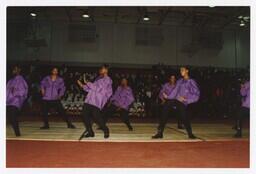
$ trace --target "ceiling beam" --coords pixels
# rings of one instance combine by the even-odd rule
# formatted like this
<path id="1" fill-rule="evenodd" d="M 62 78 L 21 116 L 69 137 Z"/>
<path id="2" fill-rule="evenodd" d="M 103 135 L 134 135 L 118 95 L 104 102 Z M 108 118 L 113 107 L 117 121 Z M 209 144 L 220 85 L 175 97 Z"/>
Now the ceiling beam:
<path id="1" fill-rule="evenodd" d="M 198 25 L 197 27 L 199 32 L 201 31 L 205 31 L 206 27 L 206 25 L 207 25 L 209 21 L 209 17 L 205 16 L 203 16 L 203 18 L 199 20 Z"/>
<path id="2" fill-rule="evenodd" d="M 166 11 L 161 10 L 160 13 L 160 18 L 158 24 L 159 25 L 161 25 L 164 21 L 166 17 L 170 11 L 170 7 L 168 7 Z"/>
<path id="3" fill-rule="evenodd" d="M 197 23 L 197 17 L 195 12 L 192 16 L 192 27 L 196 27 Z"/>
<path id="4" fill-rule="evenodd" d="M 192 13 L 194 12 L 202 14 L 213 15 L 223 16 L 227 15 L 227 11 L 225 11 L 225 8 L 229 8 L 229 7 L 222 7 L 224 8 L 216 7 L 215 6 L 216 10 L 214 11 L 212 11 L 212 8 L 208 8 L 206 7 L 202 9 L 203 8 L 191 7 L 174 7 L 173 6 L 172 11 L 177 12 L 183 12 Z M 235 7 L 231 7 L 230 8 L 234 8 Z"/>
<path id="5" fill-rule="evenodd" d="M 71 24 L 73 22 L 71 13 L 70 12 L 70 8 L 65 7 L 65 11 L 69 21 Z"/>
<path id="6" fill-rule="evenodd" d="M 188 19 L 192 16 L 191 13 L 186 12 L 182 15 L 184 15 L 184 17 L 181 23 L 181 25 L 184 25 L 185 23 L 185 21 L 186 23 Z"/>
<path id="7" fill-rule="evenodd" d="M 115 23 L 119 22 L 118 21 L 119 9 L 117 6 L 115 9 Z"/>
<path id="8" fill-rule="evenodd" d="M 95 15 L 94 17 L 95 12 L 95 8 L 93 7 L 88 7 L 88 14 L 89 12 L 91 22 L 95 22 Z"/>
<path id="9" fill-rule="evenodd" d="M 143 15 L 143 13 L 141 7 L 137 7 L 138 15 L 139 13 L 136 24 L 139 24 Z"/>
<path id="10" fill-rule="evenodd" d="M 208 23 L 209 23 L 210 19 L 209 17 L 204 17 L 206 18 L 202 21 L 201 26 L 203 28 L 205 28 Z"/>
<path id="11" fill-rule="evenodd" d="M 44 9 L 43 12 L 46 19 L 52 23 L 53 21 L 50 15 L 49 16 L 49 11 Z"/>

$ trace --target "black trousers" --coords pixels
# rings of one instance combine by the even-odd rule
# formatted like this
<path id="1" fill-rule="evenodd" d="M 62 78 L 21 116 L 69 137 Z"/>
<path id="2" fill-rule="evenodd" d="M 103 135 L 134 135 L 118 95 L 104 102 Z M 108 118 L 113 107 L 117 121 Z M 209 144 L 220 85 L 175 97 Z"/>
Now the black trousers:
<path id="1" fill-rule="evenodd" d="M 162 107 L 160 123 L 159 122 L 158 131 L 162 134 L 167 123 L 170 113 L 171 112 L 174 110 L 178 111 L 177 112 L 177 115 L 180 119 L 184 125 L 188 134 L 188 135 L 192 135 L 192 130 L 190 121 L 189 117 L 187 113 L 186 105 L 185 105 L 177 100 L 167 100 L 163 105 Z M 174 109 L 175 108 L 177 109 Z"/>
<path id="2" fill-rule="evenodd" d="M 245 118 L 249 116 L 250 110 L 249 108 L 244 107 L 240 107 L 237 112 L 236 117 L 236 123 L 237 129 L 241 134 L 242 132 L 242 123 Z"/>
<path id="3" fill-rule="evenodd" d="M 85 103 L 83 107 L 82 115 L 83 121 L 87 131 L 90 133 L 93 133 L 92 124 L 93 121 L 95 121 L 98 126 L 101 127 L 104 132 L 108 130 L 108 127 L 107 127 L 105 122 L 103 118 L 103 115 L 101 110 L 95 106 Z"/>
<path id="4" fill-rule="evenodd" d="M 117 113 L 121 115 L 120 116 L 122 120 L 126 125 L 129 129 L 131 126 L 129 118 L 129 111 L 122 108 L 121 107 L 118 111 L 118 107 L 112 104 L 104 110 L 104 119 L 105 123 L 107 123 L 109 116 L 110 118 L 113 114 Z"/>
<path id="5" fill-rule="evenodd" d="M 170 115 L 175 115 L 177 119 L 177 123 L 178 127 L 182 127 L 182 120 L 180 116 L 178 116 L 178 113 L 176 109 L 172 109 L 174 110 L 170 110 Z M 159 115 L 158 120 L 159 118 L 159 124 L 161 122 L 162 118 L 162 113 L 164 104 L 159 104 L 158 109 L 159 107 L 157 115 Z"/>
<path id="6" fill-rule="evenodd" d="M 19 109 L 17 107 L 13 106 L 7 106 L 7 119 L 8 121 L 11 125 L 14 131 L 16 136 L 20 136 L 19 121 L 18 123 Z"/>
<path id="7" fill-rule="evenodd" d="M 69 125 L 71 124 L 71 120 L 70 119 L 65 112 L 65 111 L 62 105 L 60 100 L 43 100 L 42 103 L 42 111 L 44 124 L 45 126 L 49 126 L 48 115 L 48 113 L 51 108 L 55 109 L 58 113 L 58 114 L 62 116 L 65 122 Z"/>

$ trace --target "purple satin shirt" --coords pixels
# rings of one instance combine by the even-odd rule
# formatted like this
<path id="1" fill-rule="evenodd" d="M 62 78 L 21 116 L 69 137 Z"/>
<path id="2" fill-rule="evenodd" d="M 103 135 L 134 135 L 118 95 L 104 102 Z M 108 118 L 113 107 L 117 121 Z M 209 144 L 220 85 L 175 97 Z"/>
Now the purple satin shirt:
<path id="1" fill-rule="evenodd" d="M 175 87 L 175 85 L 172 85 L 168 82 L 166 83 L 162 86 L 162 90 L 161 88 L 159 95 L 159 98 L 163 100 L 164 99 L 163 94 L 164 92 L 168 97 L 174 89 Z"/>
<path id="2" fill-rule="evenodd" d="M 122 108 L 126 110 L 128 110 L 130 105 L 134 101 L 134 97 L 132 91 L 133 90 L 129 87 L 128 86 L 126 87 L 119 86 L 112 97 L 111 96 L 110 102 L 111 100 L 112 104 L 118 107 Z"/>
<path id="3" fill-rule="evenodd" d="M 8 81 L 6 89 L 7 90 L 6 92 L 7 96 L 6 103 L 7 106 L 14 106 L 20 109 L 22 106 L 22 105 L 27 97 L 28 91 L 28 87 L 26 82 L 22 76 L 20 75 L 18 75 Z"/>
<path id="4" fill-rule="evenodd" d="M 173 91 L 168 97 L 168 99 L 178 99 L 180 97 L 185 97 L 186 99 L 187 100 L 182 103 L 186 105 L 197 102 L 199 99 L 200 95 L 200 91 L 198 87 L 196 82 L 192 79 L 188 79 L 186 80 L 182 78 L 177 81 L 176 86 Z"/>
<path id="5" fill-rule="evenodd" d="M 250 108 L 250 83 L 248 80 L 246 83 L 245 81 L 244 87 L 240 89 L 240 93 L 242 97 L 242 105 L 243 107 Z"/>
<path id="6" fill-rule="evenodd" d="M 83 88 L 88 93 L 85 100 L 85 103 L 95 106 L 101 110 L 107 102 L 111 96 L 112 94 L 112 81 L 110 77 L 108 76 L 104 76 L 106 77 L 98 77 L 93 83 L 89 82 L 84 85 Z"/>
<path id="7" fill-rule="evenodd" d="M 64 95 L 66 87 L 65 89 L 65 86 L 64 81 L 61 77 L 57 77 L 56 80 L 53 81 L 50 76 L 46 76 L 41 82 L 41 89 L 43 89 L 45 93 L 43 97 L 43 100 L 57 100 Z"/>

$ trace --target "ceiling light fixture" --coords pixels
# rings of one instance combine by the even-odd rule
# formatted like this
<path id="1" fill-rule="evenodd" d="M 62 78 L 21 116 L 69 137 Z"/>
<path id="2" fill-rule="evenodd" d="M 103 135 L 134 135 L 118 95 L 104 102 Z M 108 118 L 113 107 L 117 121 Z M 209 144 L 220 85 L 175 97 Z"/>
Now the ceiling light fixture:
<path id="1" fill-rule="evenodd" d="M 247 21 L 251 18 L 248 16 L 244 16 L 243 19 Z"/>
<path id="2" fill-rule="evenodd" d="M 148 15 L 146 13 L 143 18 L 144 21 L 149 21 L 150 19 Z"/>
<path id="3" fill-rule="evenodd" d="M 84 18 L 89 18 L 90 17 L 88 13 L 83 13 L 82 16 Z"/>
<path id="4" fill-rule="evenodd" d="M 240 25 L 241 27 L 245 26 L 245 25 L 244 21 L 241 21 Z"/>
<path id="5" fill-rule="evenodd" d="M 30 16 L 35 17 L 37 16 L 37 14 L 33 12 L 32 13 L 31 11 Z"/>

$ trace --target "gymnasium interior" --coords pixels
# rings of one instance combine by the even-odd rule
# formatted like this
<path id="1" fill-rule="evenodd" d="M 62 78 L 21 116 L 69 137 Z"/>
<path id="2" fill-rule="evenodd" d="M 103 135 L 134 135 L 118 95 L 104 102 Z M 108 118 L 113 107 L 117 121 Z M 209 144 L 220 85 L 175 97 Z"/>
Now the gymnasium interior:
<path id="1" fill-rule="evenodd" d="M 239 138 L 233 138 L 236 111 L 241 105 L 240 84 L 250 76 L 250 6 L 123 6 L 59 6 L 37 7 L 29 6 L 17 7 L 13 6 L 7 8 L 7 80 L 11 78 L 12 66 L 18 63 L 21 67 L 21 73 L 28 84 L 28 96 L 21 109 L 19 117 L 21 136 L 16 137 L 9 123 L 6 123 L 6 168 L 13 168 L 250 168 L 250 163 L 250 120 L 248 116 L 243 123 L 243 136 Z M 109 64 L 109 75 L 113 82 L 113 92 L 117 88 L 122 78 L 128 79 L 128 83 L 132 90 L 135 100 L 129 108 L 129 118 L 134 130 L 130 132 L 120 118 L 120 114 L 114 114 L 107 123 L 111 136 L 104 140 L 102 131 L 97 128 L 97 124 L 92 124 L 95 131 L 95 137 L 78 139 L 85 130 L 81 117 L 81 113 L 86 95 L 77 84 L 77 80 L 85 78 L 92 82 L 97 77 L 98 69 L 103 64 Z M 187 137 L 186 130 L 177 128 L 177 113 L 171 113 L 162 139 L 152 139 L 151 137 L 157 130 L 161 109 L 157 104 L 159 92 L 163 84 L 167 82 L 170 74 L 174 74 L 180 79 L 180 67 L 184 65 L 188 66 L 190 75 L 198 84 L 200 91 L 200 97 L 199 101 L 188 106 L 188 114 L 190 118 L 193 131 L 197 138 L 192 140 Z M 40 80 L 50 73 L 52 67 L 58 67 L 59 74 L 65 81 L 66 90 L 61 102 L 66 112 L 77 129 L 67 129 L 64 121 L 54 109 L 49 111 L 50 130 L 41 130 L 42 123 L 42 105 L 40 91 Z"/>

